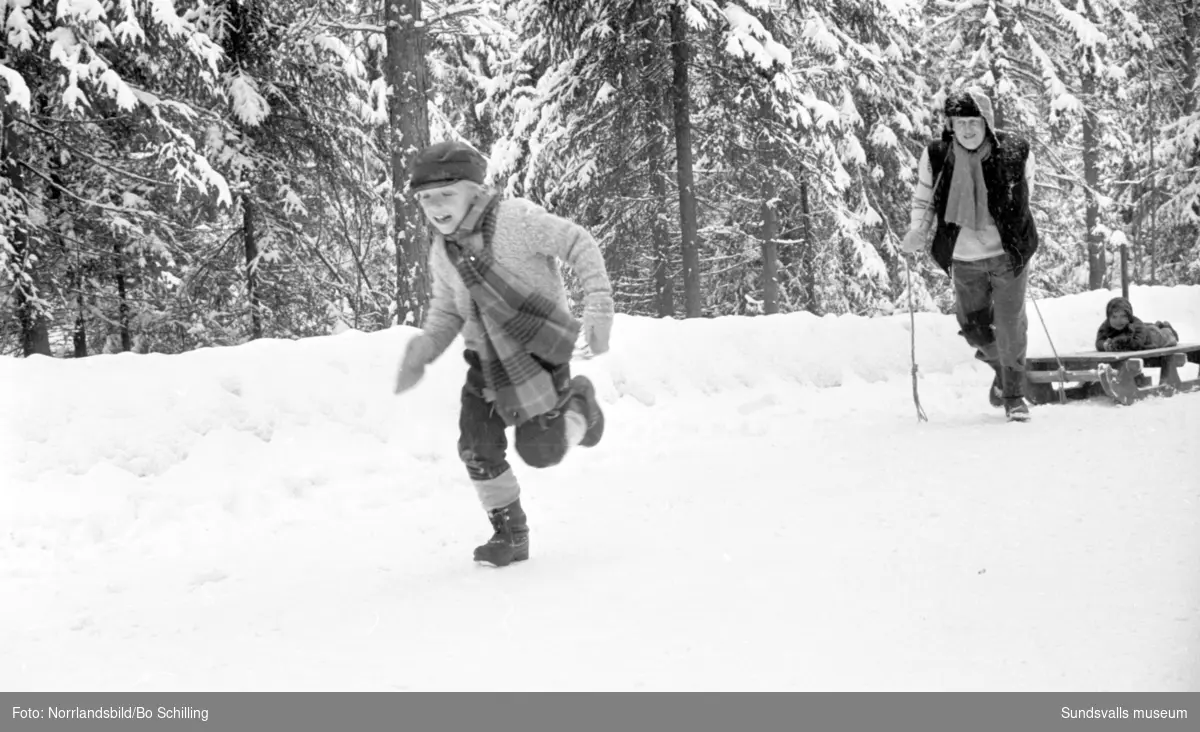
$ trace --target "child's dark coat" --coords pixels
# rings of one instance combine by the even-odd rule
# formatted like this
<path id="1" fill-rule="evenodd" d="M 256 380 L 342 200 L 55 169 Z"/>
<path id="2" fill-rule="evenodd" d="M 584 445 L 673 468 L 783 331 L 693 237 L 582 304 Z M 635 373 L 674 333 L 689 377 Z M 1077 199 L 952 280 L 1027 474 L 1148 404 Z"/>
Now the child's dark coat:
<path id="1" fill-rule="evenodd" d="M 1168 322 L 1160 321 L 1153 324 L 1145 323 L 1133 315 L 1132 305 L 1125 297 L 1115 297 L 1107 303 L 1105 319 L 1097 331 L 1096 351 L 1125 351 L 1144 350 L 1174 346 L 1178 343 L 1178 334 Z M 1117 330 L 1110 325 L 1109 318 L 1117 309 L 1125 311 L 1130 322 L 1124 328 Z"/>

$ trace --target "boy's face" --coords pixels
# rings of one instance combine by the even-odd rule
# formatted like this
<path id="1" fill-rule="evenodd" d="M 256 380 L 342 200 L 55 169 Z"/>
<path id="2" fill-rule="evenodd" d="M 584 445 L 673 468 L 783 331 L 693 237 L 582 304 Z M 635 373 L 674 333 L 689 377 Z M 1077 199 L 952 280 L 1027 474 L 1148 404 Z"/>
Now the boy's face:
<path id="1" fill-rule="evenodd" d="M 1130 322 L 1128 314 L 1123 309 L 1115 309 L 1109 317 L 1109 324 L 1113 329 L 1120 330 L 1125 328 Z"/>
<path id="2" fill-rule="evenodd" d="M 471 181 L 458 181 L 449 185 L 418 191 L 415 196 L 428 220 L 445 236 L 454 233 L 468 212 L 477 189 Z"/>

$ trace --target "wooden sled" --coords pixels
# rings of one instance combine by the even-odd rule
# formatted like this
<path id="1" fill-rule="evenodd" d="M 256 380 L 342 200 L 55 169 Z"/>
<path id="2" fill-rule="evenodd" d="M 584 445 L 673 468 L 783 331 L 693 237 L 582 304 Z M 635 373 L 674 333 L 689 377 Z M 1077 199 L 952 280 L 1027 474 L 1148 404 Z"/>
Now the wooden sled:
<path id="1" fill-rule="evenodd" d="M 1042 356 L 1026 359 L 1027 400 L 1035 404 L 1055 403 L 1061 399 L 1079 399 L 1104 394 L 1123 406 L 1151 396 L 1171 396 L 1176 393 L 1200 389 L 1200 377 L 1184 381 L 1178 372 L 1189 363 L 1200 364 L 1200 342 L 1150 350 L 1117 352 L 1087 352 L 1063 355 L 1059 358 Z M 1157 384 L 1143 370 L 1154 367 L 1160 370 Z M 1082 384 L 1075 387 L 1067 387 L 1072 383 Z"/>

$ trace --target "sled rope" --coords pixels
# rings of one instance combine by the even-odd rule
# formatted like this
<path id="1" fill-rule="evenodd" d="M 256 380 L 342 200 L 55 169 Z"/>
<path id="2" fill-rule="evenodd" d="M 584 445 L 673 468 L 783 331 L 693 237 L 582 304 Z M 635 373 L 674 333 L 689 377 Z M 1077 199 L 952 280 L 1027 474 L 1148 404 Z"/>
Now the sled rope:
<path id="1" fill-rule="evenodd" d="M 911 347 L 911 372 L 913 396 L 919 422 L 929 420 L 920 402 L 918 388 L 918 366 L 916 361 L 915 340 L 915 311 L 914 306 L 911 273 L 906 257 L 900 257 L 904 263 L 909 304 Z M 946 168 L 946 164 L 949 160 L 952 148 L 948 148 L 941 168 L 933 184 L 931 197 L 923 216 L 928 238 L 932 236 L 935 200 L 942 176 Z M 928 250 L 929 240 L 927 237 L 925 250 Z"/>
<path id="2" fill-rule="evenodd" d="M 907 284 L 910 319 L 911 351 L 911 372 L 913 397 L 917 412 L 918 421 L 929 421 L 920 402 L 918 390 L 918 366 L 916 361 L 915 342 L 915 315 L 913 303 L 913 296 L 910 270 L 906 259 L 902 258 L 904 262 Z"/>
<path id="3" fill-rule="evenodd" d="M 1029 292 L 1029 298 L 1032 303 L 1040 321 L 1054 356 L 1059 368 L 1058 372 L 1060 379 L 1060 387 L 1057 391 L 1060 405 L 1065 403 L 1065 390 L 1066 378 L 1065 367 L 1062 360 L 1057 351 L 1049 332 L 1048 328 L 1040 310 L 1037 299 Z"/>

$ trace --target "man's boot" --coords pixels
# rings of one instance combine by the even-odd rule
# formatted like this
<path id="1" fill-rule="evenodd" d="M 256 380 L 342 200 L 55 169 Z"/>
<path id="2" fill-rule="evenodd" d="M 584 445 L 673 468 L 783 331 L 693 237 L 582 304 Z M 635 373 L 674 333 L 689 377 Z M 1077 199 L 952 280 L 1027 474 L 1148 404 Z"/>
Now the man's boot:
<path id="1" fill-rule="evenodd" d="M 1000 372 L 1003 391 L 1003 404 L 1007 420 L 1021 422 L 1028 421 L 1031 417 L 1029 409 L 1024 397 L 1024 371 L 1008 368 L 1002 368 Z"/>
<path id="2" fill-rule="evenodd" d="M 989 360 L 980 348 L 976 350 L 975 357 L 976 359 L 988 365 L 994 372 L 994 378 L 989 390 L 988 398 L 990 406 L 998 408 L 1003 406 L 1003 392 L 1002 371 L 1000 366 L 997 362 Z"/>
<path id="3" fill-rule="evenodd" d="M 1003 382 L 1001 370 L 997 365 L 992 365 L 995 372 L 994 378 L 989 389 L 989 402 L 992 407 L 998 408 L 1004 405 L 1003 392 Z"/>
<path id="4" fill-rule="evenodd" d="M 518 499 L 511 504 L 488 512 L 489 519 L 494 530 L 493 536 L 484 544 L 474 549 L 474 561 L 498 567 L 506 566 L 514 562 L 527 560 L 529 556 L 529 529 L 526 516 Z"/>

